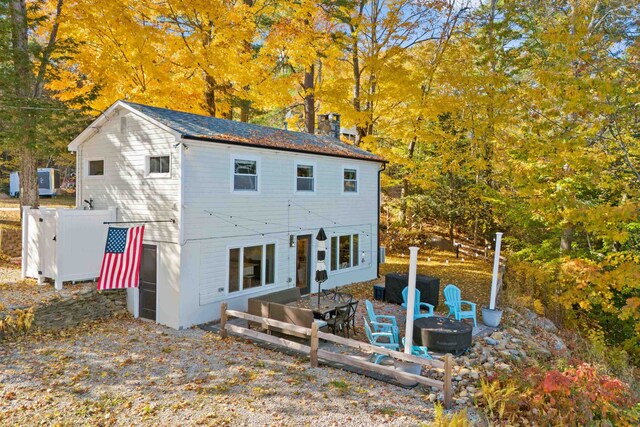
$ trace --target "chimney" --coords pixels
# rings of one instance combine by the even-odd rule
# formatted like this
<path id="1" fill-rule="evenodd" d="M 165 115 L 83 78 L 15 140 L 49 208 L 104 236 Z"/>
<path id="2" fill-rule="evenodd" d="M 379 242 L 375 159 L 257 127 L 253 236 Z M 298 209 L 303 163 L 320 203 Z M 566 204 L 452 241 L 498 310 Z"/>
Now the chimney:
<path id="1" fill-rule="evenodd" d="M 340 137 L 340 114 L 331 113 L 327 114 L 318 114 L 318 134 L 323 135 L 330 136 L 339 139 Z"/>

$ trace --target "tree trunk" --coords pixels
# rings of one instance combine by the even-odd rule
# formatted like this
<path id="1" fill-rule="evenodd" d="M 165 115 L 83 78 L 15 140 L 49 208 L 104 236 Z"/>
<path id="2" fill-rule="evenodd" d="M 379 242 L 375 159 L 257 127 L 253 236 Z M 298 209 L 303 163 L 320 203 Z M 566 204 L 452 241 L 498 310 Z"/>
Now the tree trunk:
<path id="1" fill-rule="evenodd" d="M 451 219 L 449 221 L 448 233 L 449 231 L 449 238 L 451 242 L 452 245 L 454 245 L 454 237 L 455 239 L 454 232 L 454 221 L 455 220 Z"/>
<path id="2" fill-rule="evenodd" d="M 353 97 L 352 102 L 355 112 L 361 112 L 361 72 L 359 64 L 359 56 L 357 36 L 351 36 L 354 37 L 352 44 L 352 55 L 353 77 Z M 366 136 L 366 130 L 358 124 L 356 124 L 356 134 L 354 142 L 356 146 L 359 146 L 363 137 Z"/>
<path id="3" fill-rule="evenodd" d="M 240 103 L 240 121 L 245 123 L 249 121 L 250 114 L 250 110 L 251 102 L 247 100 L 241 100 Z"/>
<path id="4" fill-rule="evenodd" d="M 205 91 L 205 108 L 208 114 L 213 117 L 216 117 L 216 94 L 215 96 L 216 84 L 215 79 L 211 76 L 207 74 L 205 77 L 205 84 L 206 82 Z"/>
<path id="5" fill-rule="evenodd" d="M 26 137 L 20 150 L 20 196 L 21 206 L 31 206 L 33 209 L 39 207 L 39 192 L 37 174 L 37 160 L 33 150 L 28 147 L 28 137 Z"/>
<path id="6" fill-rule="evenodd" d="M 572 248 L 574 228 L 573 226 L 570 226 L 563 230 L 560 243 L 560 248 L 562 253 L 567 253 L 571 252 Z"/>
<path id="7" fill-rule="evenodd" d="M 409 182 L 406 176 L 406 171 L 402 181 L 401 200 L 401 206 L 402 224 L 406 225 L 408 214 L 408 205 L 406 199 L 409 195 L 410 189 Z M 413 137 L 409 144 L 408 151 L 408 159 L 412 159 L 415 151 L 415 147 L 417 142 L 417 136 Z"/>
<path id="8" fill-rule="evenodd" d="M 305 127 L 307 133 L 314 134 L 315 132 L 315 96 L 314 92 L 315 86 L 315 67 L 313 64 L 306 70 L 305 70 L 303 86 L 305 94 L 304 99 Z"/>
<path id="9" fill-rule="evenodd" d="M 402 226 L 406 226 L 408 219 L 408 207 L 407 198 L 409 194 L 409 184 L 408 179 L 404 178 L 402 183 L 401 196 L 401 216 Z"/>
<path id="10" fill-rule="evenodd" d="M 15 93 L 20 103 L 26 106 L 32 95 L 33 81 L 32 67 L 29 56 L 28 47 L 28 32 L 26 6 L 25 0 L 10 0 L 10 12 L 12 35 L 12 57 L 15 74 Z M 22 206 L 39 207 L 39 198 L 37 176 L 37 163 L 35 155 L 30 145 L 31 128 L 31 122 L 28 118 L 28 113 L 18 111 L 18 122 L 22 128 L 22 136 L 20 142 L 20 202 Z"/>

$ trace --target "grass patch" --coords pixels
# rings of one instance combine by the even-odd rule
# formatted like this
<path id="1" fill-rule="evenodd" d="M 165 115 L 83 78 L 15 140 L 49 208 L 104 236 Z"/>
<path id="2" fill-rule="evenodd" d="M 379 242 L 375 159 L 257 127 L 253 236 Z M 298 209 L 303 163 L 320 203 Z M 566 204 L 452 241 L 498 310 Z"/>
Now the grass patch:
<path id="1" fill-rule="evenodd" d="M 383 415 L 393 417 L 397 414 L 397 411 L 394 409 L 390 407 L 385 407 L 381 408 L 378 408 L 376 412 L 381 415 Z"/>
<path id="2" fill-rule="evenodd" d="M 335 380 L 331 381 L 328 383 L 329 387 L 335 389 L 340 395 L 348 393 L 351 387 L 349 383 L 341 379 L 339 380 Z"/>

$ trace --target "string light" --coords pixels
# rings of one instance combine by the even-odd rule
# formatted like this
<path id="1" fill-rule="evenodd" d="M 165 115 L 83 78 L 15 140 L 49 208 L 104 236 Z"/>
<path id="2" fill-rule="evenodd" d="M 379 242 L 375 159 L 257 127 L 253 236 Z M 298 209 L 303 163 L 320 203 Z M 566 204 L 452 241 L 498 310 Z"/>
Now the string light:
<path id="1" fill-rule="evenodd" d="M 203 238 L 195 238 L 185 240 L 187 241 L 193 241 L 214 240 L 228 238 L 247 237 L 260 236 L 264 238 L 267 235 L 273 236 L 274 239 L 285 242 L 288 246 L 292 247 L 294 236 L 290 234 L 290 230 L 284 231 L 260 232 L 249 227 L 244 226 L 231 221 L 229 219 L 243 219 L 245 220 L 264 223 L 266 225 L 281 225 L 283 224 L 272 223 L 245 218 L 235 215 L 231 215 L 219 213 L 209 210 L 204 210 L 209 216 L 213 216 L 225 222 L 254 233 L 254 234 L 229 235 L 223 236 L 215 236 Z M 313 231 L 317 230 L 317 227 L 311 228 L 296 227 L 301 231 Z M 366 253 L 377 253 L 377 251 L 371 250 L 366 251 L 362 250 L 363 262 L 365 262 L 364 258 Z M 344 225 L 343 227 L 348 227 L 365 234 L 367 237 L 370 235 L 352 227 Z M 274 237 L 278 234 L 284 234 L 288 234 L 288 237 Z M 332 234 L 336 234 L 334 230 Z"/>
<path id="2" fill-rule="evenodd" d="M 297 203 L 290 200 L 289 201 L 290 206 L 292 204 L 306 211 L 310 214 L 314 215 L 320 218 L 324 219 L 333 223 L 333 225 L 336 225 L 340 227 L 351 228 L 351 229 L 363 234 L 367 237 L 369 237 L 368 233 L 365 231 L 354 228 L 351 226 L 341 224 L 333 220 L 333 219 L 312 211 L 309 209 Z"/>

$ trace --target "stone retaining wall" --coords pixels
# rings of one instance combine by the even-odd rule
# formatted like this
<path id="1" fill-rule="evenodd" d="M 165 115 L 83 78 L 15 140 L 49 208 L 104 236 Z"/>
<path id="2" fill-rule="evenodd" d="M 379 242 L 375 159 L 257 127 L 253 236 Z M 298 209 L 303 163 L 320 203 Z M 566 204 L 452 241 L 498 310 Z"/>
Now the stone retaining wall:
<path id="1" fill-rule="evenodd" d="M 22 234 L 21 229 L 17 228 L 0 228 L 0 252 L 1 252 L 11 257 L 17 257 L 21 256 L 22 248 Z"/>
<path id="2" fill-rule="evenodd" d="M 76 294 L 62 297 L 35 308 L 34 327 L 41 330 L 57 330 L 79 325 L 86 322 L 110 317 L 127 313 L 126 306 L 126 290 L 112 290 L 98 293 L 95 288 L 88 288 Z"/>

